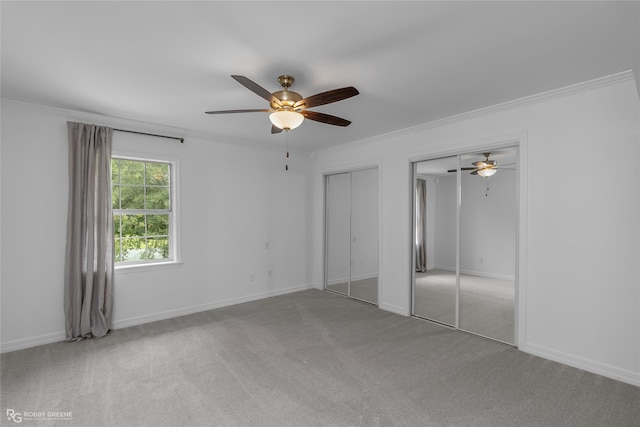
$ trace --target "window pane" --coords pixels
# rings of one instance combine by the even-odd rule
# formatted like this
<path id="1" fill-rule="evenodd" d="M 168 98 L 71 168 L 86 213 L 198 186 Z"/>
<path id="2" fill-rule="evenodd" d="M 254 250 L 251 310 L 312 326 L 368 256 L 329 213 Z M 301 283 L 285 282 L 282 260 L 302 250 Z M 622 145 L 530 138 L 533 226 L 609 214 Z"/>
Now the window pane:
<path id="1" fill-rule="evenodd" d="M 120 160 L 118 159 L 112 159 L 111 164 L 111 179 L 113 184 L 119 184 L 119 168 Z"/>
<path id="2" fill-rule="evenodd" d="M 121 209 L 144 209 L 144 186 L 122 186 L 120 191 L 121 195 Z"/>
<path id="3" fill-rule="evenodd" d="M 119 237 L 120 235 L 120 229 L 121 219 L 121 215 L 114 214 L 113 217 L 113 232 L 115 237 Z"/>
<path id="4" fill-rule="evenodd" d="M 119 213 L 114 213 L 114 246 L 115 262 L 119 263 L 140 261 L 169 259 L 173 236 L 169 236 L 170 230 L 171 186 L 171 164 L 166 163 L 114 158 L 111 163 L 112 169 L 112 208 Z"/>
<path id="5" fill-rule="evenodd" d="M 114 262 L 120 262 L 122 261 L 121 256 L 122 258 L 121 247 L 121 239 L 117 237 L 114 239 L 114 243 L 115 255 Z"/>
<path id="6" fill-rule="evenodd" d="M 147 215 L 147 236 L 169 236 L 169 214 L 164 215 Z"/>
<path id="7" fill-rule="evenodd" d="M 137 261 L 145 259 L 146 252 L 145 243 L 145 239 L 136 237 L 134 238 L 122 238 L 122 262 L 133 261 Z"/>
<path id="8" fill-rule="evenodd" d="M 112 186 L 112 208 L 115 209 L 119 209 L 120 207 L 120 188 L 122 187 L 115 185 L 117 186 Z"/>
<path id="9" fill-rule="evenodd" d="M 147 259 L 167 259 L 169 256 L 169 241 L 167 237 L 162 238 L 149 238 L 147 241 Z"/>
<path id="10" fill-rule="evenodd" d="M 129 184 L 144 185 L 144 162 L 131 160 L 120 159 L 120 174 L 121 184 Z"/>
<path id="11" fill-rule="evenodd" d="M 146 184 L 156 186 L 169 186 L 169 164 L 163 163 L 156 163 L 146 162 Z"/>
<path id="12" fill-rule="evenodd" d="M 147 198 L 146 203 L 146 209 L 154 209 L 169 210 L 169 187 L 146 187 L 146 194 Z"/>
<path id="13" fill-rule="evenodd" d="M 145 235 L 145 215 L 122 215 L 121 235 L 124 237 L 141 237 Z"/>

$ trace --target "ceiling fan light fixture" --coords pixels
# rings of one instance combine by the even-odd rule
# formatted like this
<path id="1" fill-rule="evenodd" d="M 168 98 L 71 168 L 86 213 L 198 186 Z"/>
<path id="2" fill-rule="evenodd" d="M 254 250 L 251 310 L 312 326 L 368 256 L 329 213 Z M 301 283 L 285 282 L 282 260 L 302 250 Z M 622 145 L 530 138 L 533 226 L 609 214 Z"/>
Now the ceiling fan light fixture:
<path id="1" fill-rule="evenodd" d="M 269 116 L 270 120 L 274 126 L 284 130 L 289 130 L 294 129 L 301 125 L 304 120 L 304 116 L 300 113 L 294 111 L 288 110 L 281 110 L 271 113 Z"/>
<path id="2" fill-rule="evenodd" d="M 487 177 L 493 176 L 497 171 L 498 170 L 493 167 L 488 167 L 490 168 L 484 168 L 477 171 L 477 173 L 478 175 L 486 178 Z"/>

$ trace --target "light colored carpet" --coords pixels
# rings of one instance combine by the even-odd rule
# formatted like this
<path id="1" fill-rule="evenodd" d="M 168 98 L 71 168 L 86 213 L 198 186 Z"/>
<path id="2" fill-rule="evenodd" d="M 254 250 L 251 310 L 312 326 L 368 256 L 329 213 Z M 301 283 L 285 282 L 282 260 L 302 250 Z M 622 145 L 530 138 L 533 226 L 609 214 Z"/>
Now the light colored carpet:
<path id="1" fill-rule="evenodd" d="M 460 279 L 460 329 L 475 333 L 507 343 L 514 343 L 514 323 L 515 283 L 511 280 L 497 279 L 461 274 Z M 424 273 L 416 273 L 416 281 L 414 313 L 422 317 L 455 326 L 455 295 L 456 277 L 454 272 L 434 269 Z"/>
<path id="2" fill-rule="evenodd" d="M 1 425 L 17 425 L 4 416 L 8 407 L 18 411 L 72 411 L 72 420 L 41 425 L 100 426 L 418 426 L 637 426 L 640 419 L 640 388 L 522 353 L 514 348 L 411 317 L 404 317 L 328 292 L 311 290 L 119 330 L 104 338 L 73 343 L 56 343 L 1 355 Z"/>

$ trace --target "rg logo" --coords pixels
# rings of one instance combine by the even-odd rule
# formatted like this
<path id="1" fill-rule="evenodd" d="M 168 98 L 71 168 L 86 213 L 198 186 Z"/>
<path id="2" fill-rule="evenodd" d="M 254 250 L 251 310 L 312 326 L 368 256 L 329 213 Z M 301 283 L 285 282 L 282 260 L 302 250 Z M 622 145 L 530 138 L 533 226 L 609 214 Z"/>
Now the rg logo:
<path id="1" fill-rule="evenodd" d="M 22 417 L 21 413 L 14 411 L 16 410 L 11 409 L 7 409 L 6 412 L 7 419 L 19 423 L 22 421 Z"/>

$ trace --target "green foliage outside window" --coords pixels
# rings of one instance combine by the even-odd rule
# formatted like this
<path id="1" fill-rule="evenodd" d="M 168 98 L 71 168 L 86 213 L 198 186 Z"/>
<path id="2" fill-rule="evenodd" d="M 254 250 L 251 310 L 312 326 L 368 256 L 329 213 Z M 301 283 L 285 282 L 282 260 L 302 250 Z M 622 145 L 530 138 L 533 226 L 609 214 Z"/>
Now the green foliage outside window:
<path id="1" fill-rule="evenodd" d="M 112 158 L 112 205 L 114 212 L 114 230 L 115 262 L 128 262 L 146 260 L 160 260 L 169 258 L 169 249 L 170 199 L 170 164 L 164 163 Z"/>

